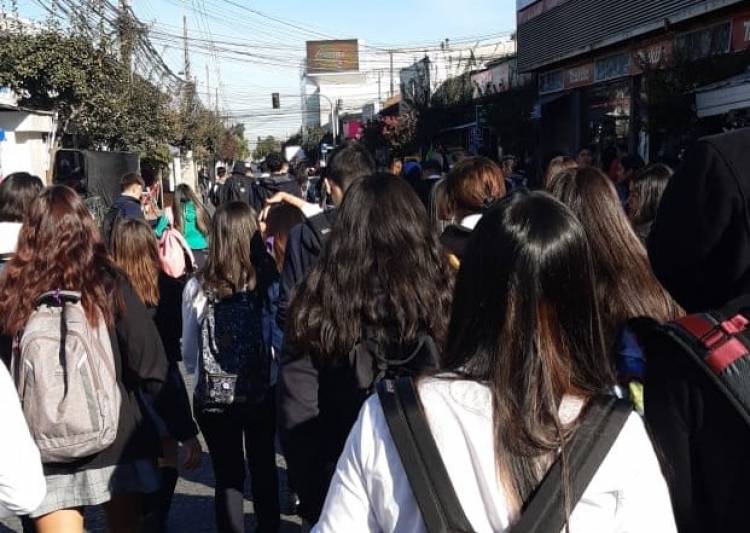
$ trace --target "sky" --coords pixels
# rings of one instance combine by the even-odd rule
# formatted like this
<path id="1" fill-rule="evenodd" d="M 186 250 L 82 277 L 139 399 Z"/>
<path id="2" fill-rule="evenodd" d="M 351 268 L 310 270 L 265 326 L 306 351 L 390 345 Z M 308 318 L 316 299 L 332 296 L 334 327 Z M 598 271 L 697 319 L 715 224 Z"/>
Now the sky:
<path id="1" fill-rule="evenodd" d="M 221 113 L 229 117 L 234 114 L 245 115 L 237 121 L 245 124 L 247 138 L 253 141 L 259 136 L 274 135 L 284 139 L 300 128 L 300 64 L 304 56 L 304 40 L 320 38 L 356 38 L 378 48 L 414 48 L 437 45 L 446 38 L 456 41 L 461 38 L 492 35 L 515 30 L 515 0 L 177 0 L 129 0 L 138 18 L 149 26 L 154 46 L 174 72 L 183 72 L 182 31 L 183 14 L 187 17 L 191 73 L 196 78 L 201 99 L 215 107 L 215 90 L 220 88 L 219 105 Z M 38 0 L 19 0 L 20 15 L 35 19 L 44 18 Z M 397 55 L 396 66 L 408 64 L 420 55 L 415 51 Z M 271 92 L 281 92 L 281 110 L 274 112 L 271 107 Z M 92 0 L 69 0 L 84 6 Z"/>

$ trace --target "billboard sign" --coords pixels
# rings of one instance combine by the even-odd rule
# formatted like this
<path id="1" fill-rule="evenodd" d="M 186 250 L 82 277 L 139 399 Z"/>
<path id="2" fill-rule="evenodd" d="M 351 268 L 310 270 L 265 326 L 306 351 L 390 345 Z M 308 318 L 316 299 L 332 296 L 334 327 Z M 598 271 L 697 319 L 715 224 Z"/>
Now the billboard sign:
<path id="1" fill-rule="evenodd" d="M 358 40 L 355 39 L 351 40 L 341 40 L 309 41 L 306 43 L 307 55 L 307 74 L 323 73 L 354 72 L 359 71 L 359 53 Z"/>

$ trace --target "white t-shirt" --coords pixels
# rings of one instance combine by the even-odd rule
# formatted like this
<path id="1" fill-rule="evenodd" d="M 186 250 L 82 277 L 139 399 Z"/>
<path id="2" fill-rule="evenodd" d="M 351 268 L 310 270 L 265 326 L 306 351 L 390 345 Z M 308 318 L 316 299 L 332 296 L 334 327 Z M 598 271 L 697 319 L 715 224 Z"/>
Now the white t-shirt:
<path id="1" fill-rule="evenodd" d="M 426 530 L 391 436 L 377 396 L 373 396 L 365 404 L 347 442 L 334 475 L 319 523 L 312 530 L 320 533 L 337 532 L 373 532 L 422 533 Z M 420 382 L 419 391 L 431 430 L 467 518 L 478 533 L 507 531 L 511 524 L 511 513 L 497 474 L 494 450 L 491 394 L 488 388 L 475 382 L 428 379 Z M 676 529 L 668 491 L 651 443 L 639 415 L 632 414 L 571 516 L 570 531 L 577 533 L 674 533 Z"/>
<path id="2" fill-rule="evenodd" d="M 29 432 L 21 407 L 16 389 L 4 365 L 0 361 L 0 426 L 2 433 L 0 440 L 0 518 L 31 513 L 40 505 L 46 494 L 46 486 L 39 452 Z"/>

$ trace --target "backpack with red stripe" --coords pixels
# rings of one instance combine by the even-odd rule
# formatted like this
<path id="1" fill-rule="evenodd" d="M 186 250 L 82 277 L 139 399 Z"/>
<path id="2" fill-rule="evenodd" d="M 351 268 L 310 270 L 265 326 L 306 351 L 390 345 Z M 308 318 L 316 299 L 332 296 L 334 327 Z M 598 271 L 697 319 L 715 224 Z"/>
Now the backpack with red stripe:
<path id="1" fill-rule="evenodd" d="M 688 355 L 701 367 L 712 382 L 714 382 L 747 423 L 750 424 L 750 319 L 744 314 L 740 313 L 724 316 L 718 311 L 687 316 L 669 324 L 665 328 L 666 333 L 682 347 L 684 352 Z"/>

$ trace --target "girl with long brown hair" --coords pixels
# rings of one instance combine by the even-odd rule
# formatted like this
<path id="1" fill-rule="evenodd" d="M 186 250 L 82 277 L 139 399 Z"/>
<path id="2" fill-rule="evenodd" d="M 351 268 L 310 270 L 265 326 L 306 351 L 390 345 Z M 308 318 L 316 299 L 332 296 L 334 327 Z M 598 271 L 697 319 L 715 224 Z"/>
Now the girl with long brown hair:
<path id="1" fill-rule="evenodd" d="M 572 501 L 571 481 L 576 472 L 565 472 L 571 443 L 592 411 L 603 401 L 611 402 L 615 376 L 610 359 L 605 354 L 590 252 L 584 230 L 569 209 L 546 194 L 519 192 L 488 210 L 472 234 L 457 280 L 446 347 L 441 361 L 444 373 L 418 380 L 417 388 L 429 429 L 472 531 L 507 532 L 517 523 L 524 508 L 559 455 L 563 470 L 560 505 L 566 529 L 576 533 L 598 533 L 605 531 L 672 533 L 676 531 L 666 484 L 640 417 L 631 413 L 578 502 Z M 377 395 L 367 401 L 350 435 L 338 464 L 316 532 L 363 531 L 394 533 L 425 531 L 425 525 Z"/>
<path id="2" fill-rule="evenodd" d="M 20 334 L 34 309 L 36 300 L 48 291 L 67 290 L 80 292 L 82 305 L 90 325 L 95 327 L 104 321 L 110 333 L 117 380 L 122 400 L 116 438 L 112 445 L 91 457 L 71 463 L 44 464 L 48 496 L 31 515 L 37 530 L 42 533 L 78 533 L 83 531 L 83 507 L 104 504 L 110 531 L 135 531 L 141 526 L 140 495 L 158 490 L 158 473 L 155 467 L 155 458 L 158 453 L 158 440 L 143 420 L 135 393 L 141 388 L 158 398 L 167 377 L 168 364 L 157 331 L 138 295 L 110 259 L 94 221 L 80 197 L 71 188 L 55 186 L 46 190 L 32 203 L 19 235 L 17 252 L 0 278 L 0 329 L 4 335 L 14 337 Z M 174 413 L 167 404 L 159 404 L 160 412 L 165 420 L 172 419 Z"/>
<path id="3" fill-rule="evenodd" d="M 197 439 L 198 430 L 191 414 L 191 409 L 185 385 L 178 365 L 181 360 L 180 339 L 182 331 L 181 320 L 181 300 L 184 283 L 165 274 L 160 267 L 157 241 L 151 228 L 144 220 L 126 219 L 115 225 L 110 246 L 112 258 L 129 280 L 140 300 L 147 308 L 157 327 L 169 361 L 168 380 L 161 394 L 171 396 L 180 416 L 172 422 L 171 427 L 180 429 L 178 433 L 171 435 L 166 425 L 153 407 L 154 399 L 144 395 L 143 404 L 159 432 L 161 438 L 162 452 L 160 459 L 161 488 L 155 506 L 159 523 L 165 527 L 178 476 L 178 442 L 182 443 L 184 469 L 192 470 L 200 463 L 201 447 Z"/>
<path id="4" fill-rule="evenodd" d="M 207 210 L 198 196 L 187 184 L 179 184 L 173 195 L 172 205 L 168 208 L 171 214 L 163 214 L 155 230 L 157 237 L 161 237 L 162 234 L 170 225 L 183 235 L 195 258 L 198 268 L 202 268 L 205 263 L 208 246 L 208 238 L 210 222 L 210 217 Z"/>
<path id="5" fill-rule="evenodd" d="M 210 229 L 210 244 L 205 269 L 187 283 L 183 297 L 183 320 L 182 349 L 186 364 L 193 369 L 193 401 L 195 416 L 209 449 L 216 481 L 214 502 L 217 532 L 244 532 L 244 486 L 246 466 L 249 466 L 258 533 L 276 532 L 281 524 L 275 449 L 275 398 L 276 364 L 273 358 L 272 339 L 280 336 L 274 331 L 275 319 L 270 278 L 279 281 L 273 259 L 266 251 L 260 236 L 255 212 L 244 202 L 230 202 L 217 209 Z"/>
<path id="6" fill-rule="evenodd" d="M 615 185 L 602 171 L 591 167 L 566 171 L 557 175 L 549 185 L 550 192 L 573 210 L 583 225 L 591 246 L 598 297 L 608 353 L 616 358 L 619 381 L 623 387 L 627 387 L 630 398 L 640 411 L 644 409 L 642 384 L 645 378 L 645 357 L 641 346 L 654 322 L 666 322 L 677 318 L 684 313 L 655 277 L 644 246 L 637 236 L 621 205 Z"/>

